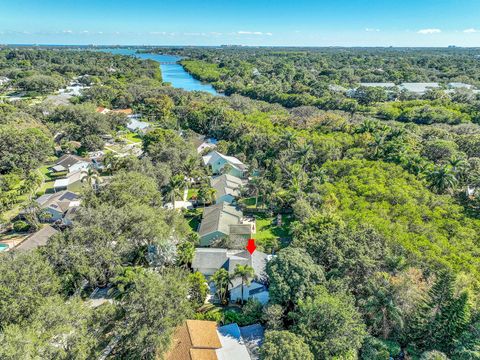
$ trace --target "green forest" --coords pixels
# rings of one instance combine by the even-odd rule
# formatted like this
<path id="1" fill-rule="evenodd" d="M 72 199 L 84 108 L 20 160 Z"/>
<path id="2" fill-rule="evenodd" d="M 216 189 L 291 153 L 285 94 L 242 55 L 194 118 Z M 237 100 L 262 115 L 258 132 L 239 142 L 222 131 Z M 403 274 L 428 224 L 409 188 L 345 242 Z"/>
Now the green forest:
<path id="1" fill-rule="evenodd" d="M 262 324 L 267 331 L 258 355 L 264 360 L 325 359 L 348 360 L 433 359 L 480 360 L 480 95 L 471 88 L 449 89 L 449 83 L 465 83 L 480 88 L 480 61 L 478 49 L 413 49 L 193 48 L 158 48 L 153 51 L 182 56 L 181 65 L 196 78 L 209 83 L 226 96 L 183 91 L 163 82 L 158 63 L 99 51 L 8 47 L 0 49 L 0 76 L 10 80 L 0 87 L 0 241 L 43 229 L 42 212 L 35 204 L 35 198 L 49 192 L 52 181 L 45 170 L 57 161 L 58 152 L 83 156 L 90 152 L 106 151 L 103 170 L 86 173 L 81 192 L 81 204 L 72 226 L 57 232 L 45 245 L 32 250 L 0 252 L 0 359 L 97 359 L 108 345 L 115 344 L 109 359 L 161 359 L 168 351 L 174 329 L 186 319 L 212 320 L 220 324 Z M 208 290 L 205 277 L 190 266 L 200 239 L 193 224 L 198 221 L 203 207 L 182 211 L 164 209 L 165 203 L 182 197 L 186 179 L 199 179 L 190 188 L 204 204 L 211 202 L 210 174 L 196 150 L 197 135 L 218 139 L 217 150 L 248 164 L 249 185 L 242 192 L 244 210 L 260 218 L 288 218 L 280 236 L 266 235 L 257 239 L 259 250 L 275 256 L 267 264 L 270 301 L 265 305 L 250 300 L 234 309 L 203 304 Z M 407 83 L 436 81 L 440 86 L 418 95 L 404 90 L 360 85 L 377 82 Z M 146 134 L 127 131 L 128 118 L 120 112 L 99 113 L 98 108 L 130 109 L 152 125 Z M 66 104 L 54 105 L 47 98 L 75 79 L 86 87 Z M 108 284 L 111 301 L 94 308 L 87 303 L 92 291 Z M 142 155 L 121 155 L 112 143 L 137 143 Z M 216 272 L 215 285 L 230 281 Z M 8 99 L 22 93 L 20 100 Z"/>

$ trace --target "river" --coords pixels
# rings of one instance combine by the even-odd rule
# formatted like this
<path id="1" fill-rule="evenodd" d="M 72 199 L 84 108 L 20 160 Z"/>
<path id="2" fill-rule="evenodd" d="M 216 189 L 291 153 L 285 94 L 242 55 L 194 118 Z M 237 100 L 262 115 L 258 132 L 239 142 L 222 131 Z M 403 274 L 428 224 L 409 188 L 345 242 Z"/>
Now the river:
<path id="1" fill-rule="evenodd" d="M 216 95 L 222 95 L 215 90 L 212 85 L 204 83 L 192 77 L 181 65 L 176 63 L 176 62 L 182 58 L 176 56 L 150 53 L 136 53 L 137 50 L 125 48 L 114 48 L 110 49 L 102 49 L 101 51 L 109 52 L 114 54 L 135 56 L 142 59 L 150 59 L 159 62 L 162 74 L 163 81 L 170 83 L 174 87 L 183 89 L 187 91 L 204 91 Z"/>

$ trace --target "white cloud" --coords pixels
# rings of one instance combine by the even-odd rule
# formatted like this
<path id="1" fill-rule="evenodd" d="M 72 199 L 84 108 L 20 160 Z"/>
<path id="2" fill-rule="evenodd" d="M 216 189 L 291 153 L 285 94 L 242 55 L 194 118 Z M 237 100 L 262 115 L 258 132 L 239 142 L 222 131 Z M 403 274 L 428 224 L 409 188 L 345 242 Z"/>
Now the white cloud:
<path id="1" fill-rule="evenodd" d="M 464 33 L 476 33 L 480 32 L 480 30 L 474 28 L 471 28 L 463 30 Z"/>
<path id="2" fill-rule="evenodd" d="M 365 28 L 365 31 L 368 32 L 380 32 L 380 29 L 374 28 Z"/>
<path id="3" fill-rule="evenodd" d="M 63 33 L 70 34 L 74 33 L 73 32 L 72 30 L 63 30 Z"/>
<path id="4" fill-rule="evenodd" d="M 443 32 L 439 29 L 435 28 L 429 28 L 427 29 L 422 29 L 418 31 L 418 34 L 422 34 L 426 35 L 431 34 L 437 34 Z"/>
<path id="5" fill-rule="evenodd" d="M 251 31 L 250 31 L 238 31 L 237 34 L 240 35 L 253 35 L 260 36 L 267 35 L 265 36 L 270 36 L 274 35 L 270 32 Z"/>

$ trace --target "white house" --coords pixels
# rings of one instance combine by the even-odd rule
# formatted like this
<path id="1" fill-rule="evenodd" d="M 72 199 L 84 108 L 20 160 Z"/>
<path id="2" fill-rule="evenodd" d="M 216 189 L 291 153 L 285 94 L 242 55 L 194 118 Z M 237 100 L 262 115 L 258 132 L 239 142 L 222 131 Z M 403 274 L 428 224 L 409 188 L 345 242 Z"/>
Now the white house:
<path id="1" fill-rule="evenodd" d="M 90 161 L 86 159 L 76 155 L 70 154 L 65 154 L 57 160 L 54 166 L 50 168 L 51 171 L 56 173 L 61 172 L 68 171 L 66 172 L 72 173 L 81 170 L 87 169 L 90 165 Z"/>
<path id="2" fill-rule="evenodd" d="M 146 122 L 141 121 L 133 117 L 129 117 L 129 122 L 127 126 L 127 129 L 133 132 L 145 132 L 150 126 L 150 124 Z"/>
<path id="3" fill-rule="evenodd" d="M 61 191 L 56 193 L 43 195 L 36 199 L 35 201 L 43 212 L 48 214 L 48 222 L 55 222 L 62 219 L 68 212 L 79 207 L 80 205 L 80 199 L 78 195 L 70 191 Z"/>
<path id="4" fill-rule="evenodd" d="M 58 179 L 54 183 L 53 188 L 55 192 L 61 191 L 63 190 L 67 190 L 75 192 L 81 190 L 82 186 L 82 180 L 88 175 L 82 170 L 76 170 L 78 171 L 68 173 L 64 178 Z"/>
<path id="5" fill-rule="evenodd" d="M 212 170 L 213 174 L 221 174 L 224 167 L 228 164 L 230 167 L 229 174 L 235 176 L 239 178 L 243 178 L 246 176 L 247 168 L 245 164 L 235 157 L 222 154 L 216 151 L 213 151 L 202 157 L 205 166 L 210 166 Z"/>
<path id="6" fill-rule="evenodd" d="M 426 93 L 428 90 L 440 88 L 439 84 L 435 82 L 425 83 L 419 82 L 417 83 L 403 83 L 398 87 L 402 90 L 406 90 L 406 91 L 414 93 L 418 95 L 422 95 Z"/>

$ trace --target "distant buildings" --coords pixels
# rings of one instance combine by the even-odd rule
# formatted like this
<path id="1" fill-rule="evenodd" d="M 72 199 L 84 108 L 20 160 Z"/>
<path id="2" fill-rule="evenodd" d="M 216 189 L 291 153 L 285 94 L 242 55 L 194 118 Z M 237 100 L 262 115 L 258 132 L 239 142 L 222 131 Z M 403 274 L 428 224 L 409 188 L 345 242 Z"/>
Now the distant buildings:
<path id="1" fill-rule="evenodd" d="M 0 76 L 0 86 L 2 86 L 10 82 L 11 81 L 8 77 L 2 76 Z"/>
<path id="2" fill-rule="evenodd" d="M 422 95 L 426 93 L 428 90 L 437 89 L 441 87 L 438 83 L 434 82 L 424 83 L 420 82 L 418 83 L 403 83 L 399 86 L 400 90 L 406 90 L 406 91 L 414 93 L 418 95 Z"/>
<path id="3" fill-rule="evenodd" d="M 137 119 L 133 117 L 131 119 L 129 116 L 129 122 L 127 125 L 127 129 L 131 131 L 132 132 L 136 132 L 143 133 L 147 131 L 150 127 L 150 123 L 145 122 L 138 120 Z"/>
<path id="4" fill-rule="evenodd" d="M 398 85 L 392 82 L 367 82 L 359 84 L 362 87 L 375 87 L 382 88 L 389 92 L 394 92 L 395 90 L 408 92 L 419 96 L 424 95 L 427 91 L 437 89 L 442 89 L 442 85 L 436 82 L 407 82 Z M 460 82 L 452 82 L 445 85 L 444 87 L 446 93 L 451 93 L 458 89 L 464 89 L 471 90 L 476 93 L 478 92 L 473 85 Z M 333 85 L 329 85 L 329 90 L 336 92 L 343 92 L 350 97 L 354 97 L 358 88 L 346 89 L 342 91 L 340 86 L 331 84 Z"/>

